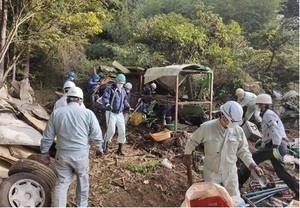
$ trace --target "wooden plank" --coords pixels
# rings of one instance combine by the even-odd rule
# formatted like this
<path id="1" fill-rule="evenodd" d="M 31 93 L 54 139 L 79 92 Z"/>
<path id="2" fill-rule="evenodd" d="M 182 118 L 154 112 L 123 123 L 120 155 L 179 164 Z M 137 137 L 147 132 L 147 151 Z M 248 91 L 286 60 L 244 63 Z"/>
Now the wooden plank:
<path id="1" fill-rule="evenodd" d="M 46 122 L 41 120 L 39 120 L 30 115 L 29 113 L 25 111 L 21 111 L 21 112 L 25 119 L 27 123 L 28 123 L 34 127 L 40 132 L 43 133 L 44 129 L 45 131 L 46 126 Z"/>
<path id="2" fill-rule="evenodd" d="M 114 60 L 112 64 L 114 66 L 118 69 L 122 71 L 124 74 L 130 73 L 130 71 L 122 65 L 116 61 Z"/>

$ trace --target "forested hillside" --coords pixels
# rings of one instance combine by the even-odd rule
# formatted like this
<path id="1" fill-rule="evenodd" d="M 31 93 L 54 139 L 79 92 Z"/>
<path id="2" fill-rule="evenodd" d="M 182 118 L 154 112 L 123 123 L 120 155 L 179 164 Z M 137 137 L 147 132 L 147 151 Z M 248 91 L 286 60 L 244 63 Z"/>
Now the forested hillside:
<path id="1" fill-rule="evenodd" d="M 201 64 L 209 66 L 215 71 L 214 98 L 221 100 L 229 94 L 233 94 L 235 88 L 241 86 L 256 92 L 263 91 L 271 93 L 275 90 L 285 91 L 289 88 L 297 88 L 299 71 L 298 67 L 299 53 L 299 3 L 295 0 L 277 0 L 271 1 L 249 0 L 241 0 L 237 2 L 233 0 L 220 1 L 178 0 L 129 0 L 93 1 L 89 0 L 77 1 L 3 0 L 2 5 L 1 32 L 0 85 L 5 83 L 9 85 L 11 81 L 28 77 L 32 85 L 39 88 L 56 87 L 61 85 L 64 74 L 71 69 L 76 71 L 79 84 L 84 83 L 93 72 L 94 67 L 100 72 L 101 66 L 111 66 L 112 61 L 116 60 L 124 65 L 131 65 L 145 68 L 173 64 L 192 63 Z"/>

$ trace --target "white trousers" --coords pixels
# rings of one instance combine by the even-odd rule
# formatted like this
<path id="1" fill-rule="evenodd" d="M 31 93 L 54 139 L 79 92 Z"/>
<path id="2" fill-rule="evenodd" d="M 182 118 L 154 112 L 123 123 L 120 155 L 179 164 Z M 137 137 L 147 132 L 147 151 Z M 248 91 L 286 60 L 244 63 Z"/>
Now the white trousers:
<path id="1" fill-rule="evenodd" d="M 106 119 L 107 131 L 104 136 L 104 140 L 110 142 L 115 133 L 115 130 L 117 126 L 118 136 L 118 143 L 122 143 L 123 145 L 126 141 L 125 130 L 125 121 L 123 113 L 116 114 L 109 111 L 106 111 L 105 113 Z"/>
<path id="2" fill-rule="evenodd" d="M 54 193 L 54 207 L 66 207 L 67 201 L 67 195 L 68 189 L 72 181 L 73 177 L 73 173 L 75 173 L 77 177 L 76 198 L 76 203 L 77 207 L 88 207 L 89 185 L 89 150 L 83 150 L 81 151 L 61 151 L 56 153 L 55 159 L 55 163 L 56 169 L 58 173 L 58 177 L 56 183 Z"/>
<path id="3" fill-rule="evenodd" d="M 210 170 L 204 166 L 203 172 L 204 174 L 204 181 L 207 182 L 211 182 L 222 185 L 227 191 L 228 192 L 230 196 L 240 196 L 239 186 L 238 179 L 237 169 L 235 168 L 232 169 L 234 170 L 227 171 L 223 171 L 218 173 Z"/>

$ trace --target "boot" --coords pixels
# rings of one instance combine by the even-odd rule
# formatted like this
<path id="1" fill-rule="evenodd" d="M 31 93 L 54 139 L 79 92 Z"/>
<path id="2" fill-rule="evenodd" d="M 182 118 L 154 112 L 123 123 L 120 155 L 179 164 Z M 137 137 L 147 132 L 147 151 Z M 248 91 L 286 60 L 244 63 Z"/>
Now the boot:
<path id="1" fill-rule="evenodd" d="M 108 152 L 108 142 L 106 141 L 104 141 L 103 146 L 103 152 L 106 153 Z"/>
<path id="2" fill-rule="evenodd" d="M 170 124 L 172 121 L 172 117 L 170 116 L 171 117 L 166 117 L 166 124 Z"/>
<path id="3" fill-rule="evenodd" d="M 125 156 L 125 154 L 122 150 L 122 149 L 123 144 L 122 143 L 118 143 L 119 146 L 117 152 L 118 155 Z"/>

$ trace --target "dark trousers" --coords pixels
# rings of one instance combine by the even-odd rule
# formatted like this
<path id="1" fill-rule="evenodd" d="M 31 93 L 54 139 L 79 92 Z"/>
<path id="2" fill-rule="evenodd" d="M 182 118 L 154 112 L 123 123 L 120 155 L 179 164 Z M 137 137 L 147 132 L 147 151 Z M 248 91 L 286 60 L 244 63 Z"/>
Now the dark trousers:
<path id="1" fill-rule="evenodd" d="M 264 161 L 269 160 L 271 161 L 272 165 L 273 166 L 278 177 L 285 182 L 288 187 L 296 193 L 296 196 L 298 199 L 299 195 L 299 184 L 296 179 L 291 176 L 282 165 L 273 155 L 273 149 L 271 145 L 266 145 L 266 146 L 253 153 L 253 159 L 257 165 Z M 243 185 L 247 180 L 250 176 L 251 173 L 249 169 L 243 164 L 239 171 L 239 186 L 242 187 Z M 287 148 L 286 143 L 284 140 L 279 147 L 279 152 L 280 150 L 281 155 L 285 155 Z"/>

